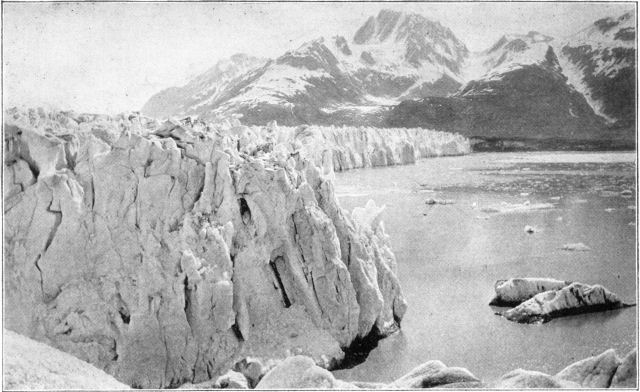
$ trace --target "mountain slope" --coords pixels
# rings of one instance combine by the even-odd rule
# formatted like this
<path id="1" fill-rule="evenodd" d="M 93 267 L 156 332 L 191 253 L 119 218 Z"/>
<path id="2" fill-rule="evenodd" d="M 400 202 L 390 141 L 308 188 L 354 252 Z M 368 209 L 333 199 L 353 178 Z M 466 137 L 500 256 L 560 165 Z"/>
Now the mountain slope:
<path id="1" fill-rule="evenodd" d="M 477 62 L 483 65 L 487 71 L 482 77 L 469 82 L 455 94 L 446 98 L 429 97 L 419 101 L 405 101 L 393 109 L 387 119 L 388 124 L 394 126 L 419 126 L 456 132 L 473 137 L 509 139 L 542 139 L 546 138 L 573 139 L 590 139 L 598 137 L 604 124 L 601 118 L 595 115 L 583 97 L 568 84 L 548 38 L 533 32 L 525 36 L 504 37 L 486 52 L 478 56 Z"/>
<path id="2" fill-rule="evenodd" d="M 592 25 L 570 37 L 562 44 L 560 54 L 561 64 L 571 83 L 583 94 L 595 111 L 617 127 L 633 127 L 635 123 L 635 80 L 636 70 L 635 66 L 636 44 L 635 18 L 633 12 L 628 12 L 617 18 L 606 18 L 598 20 Z"/>
<path id="3" fill-rule="evenodd" d="M 244 124 L 265 124 L 274 120 L 281 124 L 356 125 L 407 127 L 425 127 L 485 138 L 591 140 L 634 140 L 635 110 L 635 16 L 629 12 L 617 18 L 605 18 L 566 39 L 559 40 L 535 31 L 520 35 L 505 35 L 484 52 L 473 53 L 447 28 L 420 15 L 383 10 L 378 15 L 369 17 L 350 39 L 339 36 L 318 38 L 229 80 L 209 90 L 198 88 L 203 82 L 191 82 L 187 100 L 171 89 L 153 97 L 143 110 L 154 109 L 155 116 L 196 115 L 209 120 L 239 116 Z M 164 102 L 162 94 L 172 95 L 177 104 L 164 106 L 151 103 Z"/>
<path id="4" fill-rule="evenodd" d="M 196 77 L 182 87 L 173 87 L 163 90 L 151 97 L 141 110 L 146 114 L 153 117 L 162 117 L 168 114 L 182 116 L 191 113 L 194 108 L 209 108 L 213 105 L 224 100 L 224 91 L 234 86 L 238 78 L 266 64 L 268 60 L 254 57 L 243 54 L 236 54 L 230 58 L 220 61 L 204 73 Z"/>
<path id="5" fill-rule="evenodd" d="M 534 31 L 532 31 L 525 35 L 504 35 L 490 48 L 482 52 L 471 54 L 465 63 L 464 74 L 466 80 L 470 81 L 495 74 L 503 73 L 523 65 L 534 64 L 544 61 L 549 46 L 553 38 Z"/>
<path id="6" fill-rule="evenodd" d="M 261 68 L 254 69 L 242 77 L 210 91 L 185 89 L 185 95 L 199 97 L 191 100 L 182 98 L 173 90 L 163 92 L 153 97 L 142 110 L 145 114 L 162 115 L 198 115 L 206 118 L 227 117 L 232 114 L 241 114 L 246 124 L 262 123 L 275 119 L 284 124 L 358 122 L 363 119 L 357 116 L 375 117 L 382 107 L 396 104 L 405 99 L 429 96 L 444 96 L 457 90 L 462 85 L 461 68 L 468 51 L 449 29 L 420 15 L 383 10 L 375 17 L 369 18 L 350 41 L 340 36 L 319 38 L 288 52 Z M 161 106 L 155 102 L 165 102 L 167 93 L 176 98 L 181 104 Z M 196 88 L 198 83 L 189 83 Z M 160 114 L 156 108 L 163 109 Z"/>

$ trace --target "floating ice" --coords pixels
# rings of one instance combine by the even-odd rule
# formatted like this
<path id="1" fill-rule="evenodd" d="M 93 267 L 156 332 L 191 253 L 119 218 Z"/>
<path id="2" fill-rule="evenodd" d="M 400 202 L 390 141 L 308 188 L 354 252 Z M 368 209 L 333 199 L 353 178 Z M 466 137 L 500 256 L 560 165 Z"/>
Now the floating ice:
<path id="1" fill-rule="evenodd" d="M 425 204 L 430 205 L 440 204 L 441 205 L 453 204 L 455 203 L 451 200 L 439 199 L 430 198 L 425 201 Z"/>
<path id="2" fill-rule="evenodd" d="M 561 248 L 562 250 L 569 251 L 589 251 L 592 249 L 586 245 L 582 243 L 567 243 L 569 244 L 564 244 Z"/>
<path id="3" fill-rule="evenodd" d="M 498 205 L 493 205 L 486 207 L 482 208 L 481 211 L 487 213 L 521 213 L 539 210 L 549 209 L 553 209 L 554 205 L 550 203 L 536 203 L 532 204 L 528 201 L 523 202 L 525 203 L 519 204 L 513 204 L 504 202 Z"/>

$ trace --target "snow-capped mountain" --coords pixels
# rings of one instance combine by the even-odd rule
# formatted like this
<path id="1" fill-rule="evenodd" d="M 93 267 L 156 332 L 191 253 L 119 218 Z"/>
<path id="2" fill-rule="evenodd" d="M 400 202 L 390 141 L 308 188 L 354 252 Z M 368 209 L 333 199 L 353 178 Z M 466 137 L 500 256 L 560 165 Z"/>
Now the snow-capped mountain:
<path id="1" fill-rule="evenodd" d="M 418 101 L 405 101 L 392 110 L 386 120 L 389 126 L 418 126 L 456 132 L 472 137 L 507 139 L 591 139 L 599 137 L 605 122 L 593 112 L 583 96 L 567 83 L 567 79 L 563 74 L 553 47 L 540 41 L 532 46 L 520 37 L 513 37 L 501 40 L 482 56 L 487 69 L 484 75 L 467 83 L 456 93 L 448 97 L 428 97 Z"/>
<path id="2" fill-rule="evenodd" d="M 244 54 L 236 54 L 227 59 L 220 61 L 204 73 L 194 78 L 182 87 L 173 87 L 163 90 L 151 97 L 141 110 L 146 114 L 155 117 L 166 117 L 170 115 L 180 116 L 192 113 L 197 110 L 210 110 L 225 99 L 224 92 L 235 87 L 238 78 L 265 65 L 269 60 L 254 57 Z"/>
<path id="3" fill-rule="evenodd" d="M 544 62 L 548 49 L 554 38 L 531 30 L 527 35 L 504 35 L 491 47 L 485 51 L 477 53 L 471 53 L 465 64 L 464 71 L 465 80 L 469 81 L 481 78 L 489 77 L 510 71 L 522 66 Z"/>
<path id="4" fill-rule="evenodd" d="M 431 95 L 445 95 L 454 91 L 456 86 L 463 82 L 461 71 L 465 59 L 469 52 L 465 45 L 457 39 L 451 30 L 418 14 L 403 14 L 395 11 L 383 10 L 375 17 L 370 17 L 367 21 L 353 36 L 353 57 L 345 57 L 341 60 L 350 65 L 352 69 L 367 86 L 372 94 L 376 93 L 377 82 L 371 83 L 377 74 L 388 75 L 401 75 L 411 80 L 412 84 L 403 91 L 398 91 L 396 95 L 402 98 L 410 98 Z M 362 67 L 362 61 L 369 66 Z M 354 66 L 354 59 L 359 60 Z"/>
<path id="5" fill-rule="evenodd" d="M 635 89 L 636 21 L 633 12 L 628 12 L 617 18 L 606 18 L 598 20 L 592 25 L 564 40 L 559 51 L 560 63 L 571 84 L 583 94 L 596 113 L 618 127 L 630 127 L 635 125 Z"/>
<path id="6" fill-rule="evenodd" d="M 634 139 L 635 109 L 635 22 L 631 13 L 616 19 L 608 18 L 597 21 L 594 25 L 565 40 L 557 40 L 537 32 L 531 32 L 526 35 L 505 35 L 485 52 L 470 54 L 463 69 L 464 75 L 469 81 L 454 94 L 447 97 L 427 97 L 421 100 L 405 101 L 391 110 L 385 120 L 389 126 L 418 126 L 456 132 L 472 137 L 506 140 L 523 140 L 558 139 L 585 142 L 585 146 L 599 146 L 618 147 L 631 145 Z"/>
<path id="7" fill-rule="evenodd" d="M 612 137 L 611 124 L 628 133 L 635 123 L 635 21 L 632 12 L 617 18 L 602 19 L 569 38 L 559 39 L 534 31 L 521 35 L 505 35 L 487 50 L 473 54 L 447 27 L 420 15 L 384 10 L 371 17 L 349 39 L 341 36 L 323 37 L 313 40 L 270 61 L 255 59 L 243 61 L 245 73 L 238 66 L 228 73 L 218 71 L 216 67 L 183 87 L 165 90 L 152 98 L 141 111 L 157 116 L 194 115 L 209 119 L 239 116 L 245 124 L 264 124 L 275 119 L 282 124 L 341 124 L 415 126 L 457 131 L 470 136 L 489 137 L 593 139 L 599 137 Z"/>
<path id="8" fill-rule="evenodd" d="M 152 98 L 141 111 L 148 114 L 159 115 L 196 115 L 203 117 L 224 117 L 234 113 L 243 115 L 243 123 L 260 123 L 274 119 L 286 124 L 306 122 L 326 123 L 341 119 L 355 122 L 358 113 L 368 115 L 379 111 L 381 107 L 395 105 L 403 100 L 431 96 L 443 96 L 454 92 L 463 84 L 462 69 L 468 50 L 449 29 L 420 15 L 383 10 L 375 17 L 371 16 L 350 40 L 340 36 L 318 38 L 286 53 L 263 67 L 220 83 L 215 72 L 203 75 L 182 88 L 165 90 Z M 164 105 L 167 95 L 177 98 L 178 105 Z M 199 84 L 208 85 L 207 89 L 193 89 Z"/>
<path id="9" fill-rule="evenodd" d="M 558 59 L 551 44 L 553 38 L 531 30 L 527 35 L 506 35 L 500 38 L 492 47 L 485 51 L 473 54 L 468 58 L 465 69 L 465 75 L 468 81 L 454 96 L 462 96 L 467 97 L 485 95 L 493 95 L 497 92 L 496 88 L 500 86 L 505 88 L 504 81 L 513 79 L 514 72 L 518 77 L 525 77 L 527 73 L 533 72 L 540 73 L 548 73 L 550 78 L 557 79 L 563 79 L 562 70 L 559 64 Z M 530 94 L 530 91 L 514 87 L 512 93 L 517 94 Z"/>

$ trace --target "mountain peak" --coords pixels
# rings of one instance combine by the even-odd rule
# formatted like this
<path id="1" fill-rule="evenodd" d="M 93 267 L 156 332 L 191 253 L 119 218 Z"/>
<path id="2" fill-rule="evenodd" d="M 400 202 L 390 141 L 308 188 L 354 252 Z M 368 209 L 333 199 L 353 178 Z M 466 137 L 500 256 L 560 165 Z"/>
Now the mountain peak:
<path id="1" fill-rule="evenodd" d="M 458 40 L 451 30 L 438 22 L 430 20 L 422 15 L 414 13 L 404 13 L 383 8 L 376 17 L 372 16 L 356 31 L 353 40 L 354 44 L 361 45 L 393 46 L 392 50 L 402 54 L 402 59 L 417 69 L 427 63 L 440 64 L 449 69 L 455 74 L 459 73 L 461 63 L 468 54 L 468 50 L 464 44 Z"/>
<path id="2" fill-rule="evenodd" d="M 394 29 L 402 16 L 401 12 L 386 9 L 382 9 L 376 17 L 371 16 L 356 32 L 353 39 L 354 43 L 359 44 L 364 44 L 369 42 L 376 38 L 380 43 L 386 40 Z"/>
<path id="3" fill-rule="evenodd" d="M 354 43 L 359 44 L 369 44 L 377 42 L 384 42 L 395 34 L 395 41 L 401 41 L 414 36 L 433 36 L 433 38 L 442 37 L 455 38 L 454 34 L 449 28 L 442 26 L 439 22 L 431 20 L 420 14 L 414 13 L 405 13 L 398 11 L 387 9 L 382 9 L 377 16 L 371 16 L 367 20 L 356 32 L 353 39 Z"/>

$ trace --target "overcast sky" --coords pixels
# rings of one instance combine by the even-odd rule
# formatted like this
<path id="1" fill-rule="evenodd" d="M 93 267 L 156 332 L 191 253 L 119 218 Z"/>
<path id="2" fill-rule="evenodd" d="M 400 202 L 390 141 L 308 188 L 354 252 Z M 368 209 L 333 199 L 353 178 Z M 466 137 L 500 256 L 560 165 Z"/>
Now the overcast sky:
<path id="1" fill-rule="evenodd" d="M 349 38 L 367 18 L 385 8 L 417 12 L 448 27 L 473 51 L 487 49 L 504 33 L 524 33 L 535 30 L 557 37 L 567 36 L 606 16 L 616 16 L 635 7 L 632 3 L 388 3 L 260 3 L 256 4 L 202 3 L 3 3 L 3 32 L 4 96 L 6 105 L 51 105 L 62 109 L 106 113 L 139 109 L 152 94 L 163 88 L 184 83 L 187 78 L 205 70 L 219 60 L 240 52 L 265 57 L 276 57 L 308 40 L 325 35 L 343 35 Z"/>

